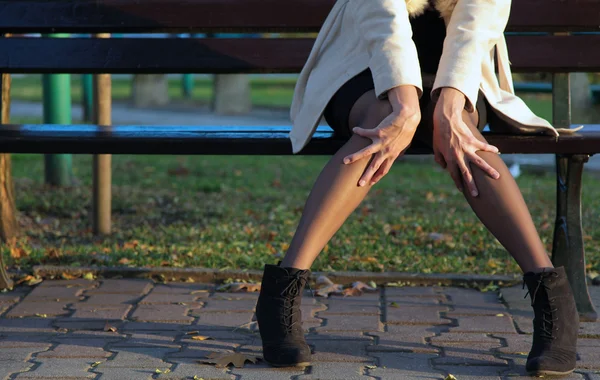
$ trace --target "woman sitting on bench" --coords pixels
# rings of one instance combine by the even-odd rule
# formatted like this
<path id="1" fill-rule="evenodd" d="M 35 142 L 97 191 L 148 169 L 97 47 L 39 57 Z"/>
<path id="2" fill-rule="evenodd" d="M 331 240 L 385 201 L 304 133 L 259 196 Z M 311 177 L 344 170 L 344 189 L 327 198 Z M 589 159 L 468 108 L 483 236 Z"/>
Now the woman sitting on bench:
<path id="1" fill-rule="evenodd" d="M 276 366 L 309 365 L 310 351 L 304 339 L 300 309 L 301 295 L 313 262 L 323 248 L 376 183 L 389 171 L 393 163 L 415 139 L 431 147 L 437 163 L 447 171 L 478 217 L 518 263 L 523 272 L 535 314 L 532 348 L 526 366 L 529 373 L 539 375 L 568 374 L 575 368 L 577 335 L 579 322 L 574 298 L 563 267 L 554 268 L 542 243 L 520 191 L 495 147 L 488 144 L 480 132 L 491 118 L 501 118 L 513 129 L 502 132 L 558 134 L 548 122 L 534 115 L 514 93 L 503 32 L 510 13 L 510 0 L 376 0 L 338 0 L 325 22 L 297 83 L 291 112 L 293 127 L 290 135 L 295 153 L 301 150 L 310 139 L 322 115 L 337 134 L 347 138 L 347 142 L 324 167 L 309 196 L 298 227 L 283 261 L 278 265 L 266 265 L 256 313 L 262 339 L 265 360 Z M 498 63 L 498 78 L 495 72 L 494 55 Z"/>

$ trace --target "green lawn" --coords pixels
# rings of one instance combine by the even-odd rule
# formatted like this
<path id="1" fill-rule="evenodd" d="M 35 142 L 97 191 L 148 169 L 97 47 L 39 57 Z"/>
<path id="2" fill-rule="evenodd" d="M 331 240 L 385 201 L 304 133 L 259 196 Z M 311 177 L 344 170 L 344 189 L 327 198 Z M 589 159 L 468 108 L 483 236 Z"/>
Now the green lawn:
<path id="1" fill-rule="evenodd" d="M 90 232 L 91 187 L 91 156 L 74 156 L 74 172 L 80 184 L 65 190 L 43 186 L 43 163 L 40 155 L 15 155 L 13 159 L 17 199 L 23 236 L 11 253 L 4 249 L 9 265 L 26 269 L 39 263 L 77 266 L 91 264 L 112 265 L 198 267 L 229 269 L 241 268 L 260 269 L 265 262 L 274 263 L 287 246 L 300 216 L 306 196 L 327 157 L 230 157 L 214 156 L 187 157 L 113 156 L 113 236 L 97 240 Z M 326 248 L 316 263 L 314 270 L 348 270 L 473 273 L 517 273 L 517 268 L 506 252 L 477 220 L 448 177 L 432 164 L 402 162 L 378 185 Z M 525 174 L 518 179 L 546 246 L 550 249 L 555 203 L 553 174 L 544 175 Z M 600 181 L 586 176 L 584 190 L 584 218 L 589 269 L 600 270 Z"/>

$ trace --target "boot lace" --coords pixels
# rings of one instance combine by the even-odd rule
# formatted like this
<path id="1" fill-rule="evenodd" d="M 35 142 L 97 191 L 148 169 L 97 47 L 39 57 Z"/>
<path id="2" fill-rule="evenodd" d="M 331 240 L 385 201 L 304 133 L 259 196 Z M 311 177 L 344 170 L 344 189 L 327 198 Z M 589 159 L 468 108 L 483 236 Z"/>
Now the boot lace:
<path id="1" fill-rule="evenodd" d="M 549 286 L 545 280 L 550 277 L 558 277 L 558 273 L 554 272 L 543 272 L 538 275 L 537 284 L 531 295 L 531 305 L 533 308 L 540 307 L 541 313 L 541 320 L 535 318 L 534 323 L 538 325 L 540 333 L 540 337 L 548 339 L 557 339 L 553 334 L 553 330 L 554 322 L 558 322 L 558 318 L 553 317 L 558 309 L 554 306 L 555 297 L 549 297 L 548 294 Z M 536 298 L 541 287 L 544 289 L 544 293 L 547 297 L 547 302 L 543 299 L 539 300 L 542 305 L 536 305 Z M 529 288 L 524 298 L 526 298 L 530 293 Z M 523 290 L 525 287 L 525 283 L 523 283 Z"/>
<path id="2" fill-rule="evenodd" d="M 282 280 L 289 283 L 282 291 L 281 295 L 284 299 L 284 310 L 280 322 L 285 329 L 286 333 L 291 333 L 296 325 L 301 322 L 296 316 L 300 311 L 299 307 L 296 307 L 296 298 L 307 283 L 308 285 L 308 279 L 303 276 L 304 272 L 298 272 L 290 276 L 284 276 Z"/>

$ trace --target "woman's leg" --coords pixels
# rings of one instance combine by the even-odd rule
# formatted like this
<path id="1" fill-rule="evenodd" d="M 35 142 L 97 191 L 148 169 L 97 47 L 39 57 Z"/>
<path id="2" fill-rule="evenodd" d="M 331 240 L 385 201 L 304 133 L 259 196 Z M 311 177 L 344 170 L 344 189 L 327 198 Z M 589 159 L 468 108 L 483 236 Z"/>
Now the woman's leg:
<path id="1" fill-rule="evenodd" d="M 476 165 L 471 165 L 473 176 L 480 193 L 477 197 L 473 197 L 465 190 L 464 195 L 471 207 L 482 222 L 515 259 L 523 272 L 537 272 L 545 268 L 553 268 L 552 264 L 536 229 L 529 211 L 516 182 L 504 162 L 499 155 L 493 153 L 480 151 L 477 154 L 500 173 L 500 179 L 492 179 Z M 471 114 L 464 111 L 463 119 L 477 139 L 485 142 L 485 139 L 477 128 L 477 113 Z"/>
<path id="2" fill-rule="evenodd" d="M 307 200 L 297 229 L 287 252 L 280 266 L 289 268 L 306 269 L 310 268 L 315 259 L 327 243 L 342 225 L 347 218 L 358 206 L 368 193 L 370 186 L 358 187 L 358 181 L 369 163 L 371 159 L 364 159 L 351 165 L 345 165 L 342 161 L 344 157 L 365 147 L 371 143 L 370 139 L 353 135 L 348 141 L 330 160 L 319 175 Z M 373 89 L 360 97 L 352 108 L 349 119 L 351 127 L 358 126 L 369 129 L 376 128 L 380 122 L 392 112 L 391 104 L 386 100 L 377 99 Z"/>

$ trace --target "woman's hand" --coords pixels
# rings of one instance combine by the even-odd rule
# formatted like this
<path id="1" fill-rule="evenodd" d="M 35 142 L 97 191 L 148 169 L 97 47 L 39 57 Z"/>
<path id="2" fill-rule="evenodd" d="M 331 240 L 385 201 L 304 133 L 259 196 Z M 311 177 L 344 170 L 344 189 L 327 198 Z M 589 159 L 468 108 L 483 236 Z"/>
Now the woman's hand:
<path id="1" fill-rule="evenodd" d="M 354 134 L 372 139 L 372 144 L 361 150 L 344 158 L 344 164 L 350 164 L 374 155 L 371 162 L 359 180 L 359 186 L 372 185 L 376 183 L 388 173 L 394 162 L 409 146 L 413 138 L 421 117 L 416 88 L 411 86 L 401 86 L 388 91 L 388 98 L 392 106 L 392 113 L 388 116 L 374 129 L 365 129 L 358 127 L 353 128 Z"/>
<path id="2" fill-rule="evenodd" d="M 466 99 L 461 92 L 452 88 L 443 88 L 434 111 L 433 121 L 434 127 L 433 138 L 434 154 L 436 162 L 449 172 L 459 190 L 463 192 L 463 180 L 472 196 L 477 196 L 478 192 L 469 164 L 472 163 L 476 165 L 492 178 L 498 179 L 500 174 L 475 152 L 480 151 L 498 153 L 498 149 L 494 146 L 478 140 L 463 120 L 463 111 Z"/>

